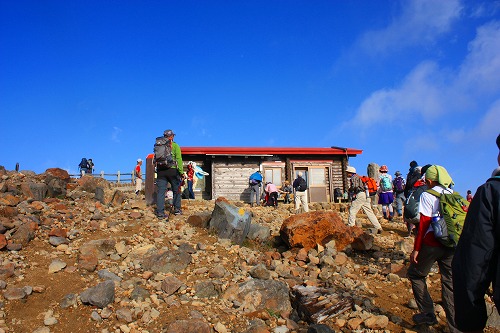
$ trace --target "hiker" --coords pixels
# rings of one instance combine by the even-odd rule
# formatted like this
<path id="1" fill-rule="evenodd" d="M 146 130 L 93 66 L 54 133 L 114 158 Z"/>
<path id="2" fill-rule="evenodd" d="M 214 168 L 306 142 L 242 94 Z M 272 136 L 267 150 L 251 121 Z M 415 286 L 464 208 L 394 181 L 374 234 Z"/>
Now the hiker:
<path id="1" fill-rule="evenodd" d="M 88 160 L 89 171 L 87 171 L 91 174 L 95 173 L 94 172 L 94 164 L 92 159 L 90 157 Z"/>
<path id="2" fill-rule="evenodd" d="M 187 179 L 188 191 L 188 199 L 195 199 L 195 196 L 193 188 L 194 184 L 194 176 L 195 172 L 194 167 L 195 166 L 194 162 L 190 161 L 187 166 L 186 179 Z"/>
<path id="3" fill-rule="evenodd" d="M 420 221 L 418 227 L 418 232 L 415 239 L 414 248 L 410 256 L 410 264 L 407 275 L 411 283 L 414 296 L 419 312 L 413 316 L 413 321 L 418 325 L 424 324 L 429 325 L 433 325 L 437 323 L 436 316 L 434 312 L 434 304 L 427 287 L 426 279 L 434 263 L 438 262 L 441 278 L 442 301 L 449 327 L 451 332 L 457 332 L 455 322 L 453 298 L 453 287 L 451 265 L 453 257 L 454 251 L 453 247 L 447 247 L 437 240 L 431 225 L 431 220 L 433 216 L 439 216 L 440 212 L 439 201 L 438 197 L 426 191 L 421 194 L 419 203 Z M 446 191 L 453 193 L 448 187 L 453 184 L 452 179 L 445 168 L 441 166 L 433 165 L 425 171 L 425 181 L 429 188 L 439 193 Z"/>
<path id="4" fill-rule="evenodd" d="M 378 183 L 379 199 L 378 204 L 382 205 L 382 209 L 383 217 L 389 221 L 392 221 L 393 215 L 393 209 L 392 204 L 394 200 L 393 193 L 392 177 L 388 173 L 388 169 L 386 165 L 382 165 L 379 170 L 380 176 Z"/>
<path id="5" fill-rule="evenodd" d="M 395 178 L 393 181 L 393 185 L 395 196 L 394 200 L 395 206 L 396 211 L 400 217 L 403 215 L 403 205 L 405 201 L 405 198 L 404 191 L 406 183 L 405 179 L 401 176 L 401 172 L 396 170 L 395 174 Z"/>
<path id="6" fill-rule="evenodd" d="M 276 186 L 271 182 L 267 182 L 266 184 L 265 191 L 268 195 L 269 197 L 266 203 L 268 206 L 272 206 L 276 209 L 278 205 L 278 190 Z"/>
<path id="7" fill-rule="evenodd" d="M 493 288 L 493 298 L 497 311 L 500 307 L 500 269 L 498 265 L 500 258 L 499 254 L 500 248 L 500 235 L 499 230 L 500 216 L 500 136 L 498 135 L 496 142 L 499 152 L 497 160 L 499 166 L 493 172 L 491 178 L 478 188 L 468 210 L 461 236 L 452 262 L 456 325 L 460 330 L 480 332 L 485 328 L 488 316 L 484 297 L 491 283 Z"/>
<path id="8" fill-rule="evenodd" d="M 351 205 L 349 209 L 349 214 L 348 221 L 347 225 L 353 227 L 356 223 L 356 215 L 361 208 L 367 216 L 369 220 L 375 228 L 375 233 L 382 233 L 383 230 L 372 209 L 370 200 L 367 196 L 367 189 L 365 185 L 360 178 L 356 173 L 356 169 L 351 166 L 347 166 L 346 171 L 347 175 L 350 180 L 350 184 L 349 191 L 351 199 Z"/>
<path id="9" fill-rule="evenodd" d="M 135 188 L 135 194 L 138 195 L 142 189 L 142 177 L 141 166 L 143 162 L 141 158 L 137 159 L 137 163 L 135 169 L 134 168 L 135 183 L 136 181 Z"/>
<path id="10" fill-rule="evenodd" d="M 289 204 L 290 202 L 290 195 L 293 191 L 293 187 L 291 185 L 289 181 L 284 181 L 284 182 L 281 188 L 281 193 L 284 193 L 284 202 L 285 204 Z"/>
<path id="11" fill-rule="evenodd" d="M 163 137 L 157 138 L 155 145 L 155 160 L 157 175 L 157 188 L 158 186 L 157 201 L 156 216 L 160 219 L 168 218 L 168 215 L 165 215 L 165 194 L 168 182 L 170 184 L 173 194 L 174 215 L 182 215 L 181 204 L 181 194 L 180 190 L 181 176 L 183 173 L 183 166 L 181 150 L 179 146 L 174 140 L 175 133 L 169 129 L 164 131 Z"/>
<path id="12" fill-rule="evenodd" d="M 469 190 L 468 189 L 466 198 L 468 202 L 471 202 L 473 198 L 473 196 L 471 190 Z"/>
<path id="13" fill-rule="evenodd" d="M 262 181 L 262 175 L 260 170 L 257 171 L 250 175 L 249 179 L 250 195 L 250 205 L 252 208 L 254 204 L 253 202 L 253 198 L 255 198 L 255 205 L 258 207 L 261 199 L 260 196 L 260 189 Z"/>
<path id="14" fill-rule="evenodd" d="M 307 187 L 307 183 L 305 179 L 303 177 L 303 173 L 299 170 L 297 177 L 294 181 L 292 185 L 294 190 L 295 213 L 298 214 L 300 211 L 301 205 L 302 207 L 304 212 L 308 212 L 309 210 L 308 206 Z"/>
<path id="15" fill-rule="evenodd" d="M 405 184 L 404 195 L 407 198 L 411 189 L 412 189 L 413 184 L 417 181 L 422 177 L 424 173 L 421 174 L 420 167 L 418 171 L 416 168 L 418 167 L 418 163 L 414 160 L 410 162 L 410 167 L 407 176 Z"/>
<path id="16" fill-rule="evenodd" d="M 82 159 L 78 166 L 80 175 L 81 177 L 85 175 L 85 174 L 89 172 L 89 166 L 88 162 L 86 158 L 82 158 Z"/>

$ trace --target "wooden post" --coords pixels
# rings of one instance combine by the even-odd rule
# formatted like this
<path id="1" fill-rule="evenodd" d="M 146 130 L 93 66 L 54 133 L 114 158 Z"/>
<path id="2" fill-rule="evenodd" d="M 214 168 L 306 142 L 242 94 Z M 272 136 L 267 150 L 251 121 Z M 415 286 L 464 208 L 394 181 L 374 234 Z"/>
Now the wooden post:
<path id="1" fill-rule="evenodd" d="M 119 185 L 120 181 L 120 171 L 117 171 L 117 182 Z"/>
<path id="2" fill-rule="evenodd" d="M 153 162 L 153 160 L 154 154 L 151 154 L 147 156 L 146 161 L 146 165 L 145 188 L 145 195 L 146 205 L 151 205 L 154 203 L 155 199 L 155 168 Z"/>

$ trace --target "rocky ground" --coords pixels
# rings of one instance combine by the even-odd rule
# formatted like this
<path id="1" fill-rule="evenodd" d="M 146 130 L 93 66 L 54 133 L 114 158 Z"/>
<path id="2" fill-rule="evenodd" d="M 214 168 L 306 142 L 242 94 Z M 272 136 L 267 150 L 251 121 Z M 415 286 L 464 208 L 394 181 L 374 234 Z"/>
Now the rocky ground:
<path id="1" fill-rule="evenodd" d="M 182 200 L 183 215 L 171 217 L 169 221 L 159 221 L 144 201 L 144 197 L 125 191 L 118 191 L 105 181 L 87 176 L 79 180 L 71 179 L 64 170 L 50 169 L 39 175 L 29 172 L 17 173 L 0 168 L 0 332 L 244 332 L 253 333 L 276 332 L 441 332 L 447 330 L 440 298 L 439 274 L 437 270 L 430 274 L 429 285 L 439 317 L 439 323 L 432 327 L 413 327 L 411 316 L 416 312 L 409 281 L 405 277 L 413 241 L 402 222 L 383 222 L 383 234 L 370 235 L 365 249 L 343 246 L 339 249 L 339 239 L 306 250 L 288 246 L 279 235 L 284 222 L 291 219 L 308 221 L 324 213 L 337 215 L 341 222 L 347 219 L 346 206 L 339 204 L 311 204 L 311 213 L 292 216 L 293 206 L 281 204 L 278 209 L 267 207 L 251 207 L 241 202 L 228 203 L 252 214 L 251 223 L 256 226 L 241 245 L 218 237 L 216 232 L 205 227 L 207 219 L 217 205 L 216 201 Z M 364 216 L 359 215 L 365 231 L 370 227 Z M 315 316 L 316 310 L 326 316 Z M 499 332 L 491 327 L 488 332 Z"/>

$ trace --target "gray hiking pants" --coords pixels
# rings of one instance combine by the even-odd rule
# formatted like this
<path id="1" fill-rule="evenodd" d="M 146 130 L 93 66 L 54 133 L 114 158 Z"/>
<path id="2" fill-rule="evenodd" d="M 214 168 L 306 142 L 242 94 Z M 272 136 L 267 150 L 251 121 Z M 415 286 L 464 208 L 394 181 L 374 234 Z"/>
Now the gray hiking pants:
<path id="1" fill-rule="evenodd" d="M 455 318 L 452 276 L 452 272 L 451 265 L 454 253 L 454 249 L 451 248 L 430 246 L 423 244 L 417 258 L 418 264 L 410 264 L 408 272 L 408 277 L 411 283 L 414 297 L 420 312 L 429 313 L 434 313 L 434 304 L 427 288 L 426 279 L 434 263 L 437 261 L 440 270 L 441 278 L 442 299 L 443 307 L 446 313 L 449 328 L 451 332 L 460 332 L 455 326 Z"/>

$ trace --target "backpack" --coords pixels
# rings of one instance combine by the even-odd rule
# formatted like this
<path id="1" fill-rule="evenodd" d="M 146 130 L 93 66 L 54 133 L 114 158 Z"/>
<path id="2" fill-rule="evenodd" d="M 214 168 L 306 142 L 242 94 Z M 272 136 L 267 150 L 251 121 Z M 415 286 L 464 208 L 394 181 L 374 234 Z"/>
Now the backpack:
<path id="1" fill-rule="evenodd" d="M 249 179 L 249 185 L 252 186 L 257 185 L 261 183 L 262 182 L 256 179 L 251 179 L 253 178 Z"/>
<path id="2" fill-rule="evenodd" d="M 254 173 L 250 175 L 249 180 L 249 184 L 250 186 L 259 185 L 262 181 L 262 175 L 258 172 L 254 172 Z"/>
<path id="3" fill-rule="evenodd" d="M 400 176 L 399 176 L 395 178 L 393 182 L 395 191 L 398 193 L 400 193 L 404 192 L 404 181 L 402 177 Z"/>
<path id="4" fill-rule="evenodd" d="M 419 223 L 420 221 L 419 209 L 419 205 L 420 197 L 423 192 L 427 190 L 427 185 L 423 185 L 418 187 L 413 188 L 406 199 L 403 214 L 403 218 L 405 222 L 410 223 L 415 225 Z"/>
<path id="5" fill-rule="evenodd" d="M 451 247 L 453 248 L 457 246 L 459 238 L 462 232 L 465 219 L 468 210 L 469 202 L 462 197 L 458 192 L 446 192 L 440 193 L 431 189 L 426 191 L 427 192 L 435 196 L 439 199 L 440 215 L 441 218 L 431 222 L 431 225 L 435 231 L 434 234 L 435 238 L 447 247 Z"/>
<path id="6" fill-rule="evenodd" d="M 307 185 L 306 180 L 300 177 L 297 185 L 296 190 L 300 192 L 305 192 L 303 191 L 307 190 Z"/>
<path id="7" fill-rule="evenodd" d="M 154 146 L 154 158 L 153 162 L 159 167 L 163 169 L 172 168 L 170 167 L 176 166 L 176 162 L 173 158 L 172 153 L 172 142 L 163 136 L 156 138 Z"/>
<path id="8" fill-rule="evenodd" d="M 387 176 L 381 176 L 380 181 L 380 185 L 381 189 L 383 192 L 387 192 L 392 190 L 392 186 L 390 178 Z"/>
<path id="9" fill-rule="evenodd" d="M 88 162 L 86 158 L 82 158 L 82 159 L 79 165 L 78 165 L 80 169 L 85 168 L 87 168 L 88 170 L 89 166 Z"/>
<path id="10" fill-rule="evenodd" d="M 376 193 L 378 188 L 377 186 L 377 182 L 372 178 L 367 176 L 361 176 L 360 178 L 362 181 L 366 186 L 368 190 L 370 195 Z"/>

